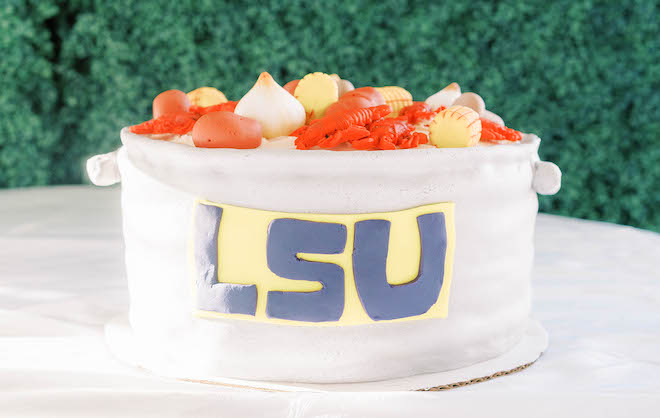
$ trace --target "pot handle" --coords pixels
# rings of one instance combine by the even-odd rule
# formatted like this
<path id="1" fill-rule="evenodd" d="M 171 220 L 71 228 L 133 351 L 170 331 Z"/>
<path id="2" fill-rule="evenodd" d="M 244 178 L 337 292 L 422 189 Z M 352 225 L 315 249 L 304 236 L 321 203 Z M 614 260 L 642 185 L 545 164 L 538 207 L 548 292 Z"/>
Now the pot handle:
<path id="1" fill-rule="evenodd" d="M 539 194 L 544 195 L 553 195 L 557 193 L 561 186 L 561 179 L 562 173 L 558 166 L 551 162 L 543 161 L 536 161 L 534 164 L 534 174 L 532 184 L 533 189 Z"/>
<path id="2" fill-rule="evenodd" d="M 119 150 L 115 150 L 115 151 L 105 154 L 96 155 L 88 159 L 86 165 L 87 174 L 93 184 L 99 186 L 109 186 L 117 183 L 121 181 L 121 179 L 117 163 L 117 154 Z"/>

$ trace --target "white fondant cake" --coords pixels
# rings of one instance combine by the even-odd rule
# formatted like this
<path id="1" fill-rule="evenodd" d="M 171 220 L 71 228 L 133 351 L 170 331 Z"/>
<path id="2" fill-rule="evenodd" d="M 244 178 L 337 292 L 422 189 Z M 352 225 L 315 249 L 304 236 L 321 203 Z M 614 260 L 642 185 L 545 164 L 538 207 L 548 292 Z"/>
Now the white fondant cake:
<path id="1" fill-rule="evenodd" d="M 129 320 L 135 344 L 149 356 L 148 367 L 162 374 L 172 364 L 190 376 L 217 376 L 251 380 L 312 383 L 344 383 L 377 381 L 459 369 L 493 359 L 511 350 L 528 330 L 534 225 L 538 207 L 537 193 L 552 194 L 559 190 L 561 172 L 554 164 L 538 160 L 539 137 L 525 134 L 520 141 L 488 146 L 479 143 L 479 114 L 464 106 L 454 106 L 435 117 L 429 139 L 433 145 L 459 148 L 426 146 L 410 133 L 394 145 L 381 143 L 383 151 L 335 152 L 312 146 L 335 137 L 309 142 L 304 130 L 293 137 L 259 141 L 256 135 L 233 138 L 209 133 L 215 145 L 225 147 L 226 140 L 251 149 L 205 149 L 207 134 L 173 135 L 162 141 L 122 129 L 120 151 L 89 159 L 90 179 L 101 186 L 121 180 L 124 239 L 130 298 Z M 355 136 L 349 144 L 362 150 L 367 129 L 359 126 L 341 133 Z M 236 122 L 223 112 L 215 126 L 209 117 L 199 131 Z M 442 99 L 462 97 L 452 84 L 448 94 L 433 96 L 434 107 L 443 106 Z M 270 118 L 260 124 L 277 132 L 277 118 Z M 196 124 L 188 112 L 180 123 Z M 175 91 L 176 101 L 186 99 Z M 398 87 L 387 95 L 401 94 Z M 290 104 L 300 119 L 300 109 Z M 303 129 L 315 130 L 321 123 Z"/>
<path id="2" fill-rule="evenodd" d="M 557 182 L 557 178 L 537 179 L 539 139 L 527 134 L 521 144 L 471 148 L 336 153 L 329 151 L 235 150 L 199 149 L 145 138 L 123 130 L 118 162 L 122 185 L 122 201 L 130 302 L 130 321 L 137 339 L 154 356 L 186 364 L 192 372 L 246 379 L 309 382 L 354 382 L 386 379 L 459 368 L 494 358 L 516 345 L 525 330 L 530 310 L 530 272 L 533 255 L 532 237 L 537 208 L 536 192 L 531 185 Z M 271 211 L 311 213 L 365 213 L 395 211 L 438 202 L 455 202 L 456 241 L 451 290 L 447 318 L 333 327 L 307 327 L 246 321 L 241 319 L 196 317 L 190 276 L 188 243 L 194 202 L 199 197 L 216 202 Z"/>

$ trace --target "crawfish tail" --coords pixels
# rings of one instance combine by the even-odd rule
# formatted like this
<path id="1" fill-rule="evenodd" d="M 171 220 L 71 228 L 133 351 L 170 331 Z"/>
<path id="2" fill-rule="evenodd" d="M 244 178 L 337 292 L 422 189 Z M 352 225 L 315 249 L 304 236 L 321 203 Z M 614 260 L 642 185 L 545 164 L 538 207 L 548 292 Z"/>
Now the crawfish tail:
<path id="1" fill-rule="evenodd" d="M 351 145 L 354 149 L 361 150 L 368 150 L 373 149 L 376 145 L 376 141 L 375 139 L 371 137 L 367 137 L 362 139 L 353 141 L 352 140 Z"/>
<path id="2" fill-rule="evenodd" d="M 482 128 L 481 138 L 485 140 L 497 140 L 520 141 L 522 138 L 522 133 L 507 127 L 499 125 L 498 124 L 487 119 L 481 118 Z"/>
<path id="3" fill-rule="evenodd" d="M 339 132 L 336 134 L 341 134 L 348 142 L 352 141 L 357 140 L 368 137 L 370 134 L 369 130 L 364 127 L 360 126 L 352 126 L 347 129 Z"/>
<path id="4" fill-rule="evenodd" d="M 312 147 L 316 145 L 327 136 L 339 131 L 345 130 L 353 126 L 364 126 L 374 121 L 382 118 L 391 113 L 391 109 L 389 105 L 381 105 L 367 108 L 350 109 L 344 112 L 331 114 L 320 119 L 306 130 L 300 138 L 302 143 L 308 147 Z"/>
<path id="5" fill-rule="evenodd" d="M 412 137 L 416 142 L 417 145 L 414 146 L 416 146 L 420 144 L 424 144 L 428 143 L 428 137 L 426 134 L 418 132 L 414 132 L 412 136 Z"/>
<path id="6" fill-rule="evenodd" d="M 372 121 L 375 120 L 383 118 L 387 116 L 391 113 L 392 113 L 392 109 L 389 105 L 385 104 L 387 105 L 382 105 L 373 107 L 373 116 Z"/>
<path id="7" fill-rule="evenodd" d="M 335 119 L 339 129 L 342 130 L 354 125 L 360 126 L 364 126 L 374 121 L 384 117 L 391 113 L 391 109 L 389 105 L 381 105 L 379 106 L 364 108 L 350 109 L 345 112 L 332 114 L 331 117 Z"/>

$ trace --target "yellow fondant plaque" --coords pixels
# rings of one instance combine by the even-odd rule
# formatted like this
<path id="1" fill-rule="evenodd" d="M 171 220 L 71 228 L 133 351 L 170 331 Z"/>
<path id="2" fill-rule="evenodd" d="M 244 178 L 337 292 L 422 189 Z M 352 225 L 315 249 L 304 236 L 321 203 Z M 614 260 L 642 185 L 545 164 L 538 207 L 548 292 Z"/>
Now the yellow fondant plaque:
<path id="1" fill-rule="evenodd" d="M 251 209 L 198 200 L 194 207 L 190 248 L 195 315 L 207 318 L 227 318 L 292 325 L 323 326 L 341 326 L 437 318 L 447 317 L 455 245 L 454 204 L 450 202 L 427 205 L 394 212 L 359 214 L 320 214 L 275 212 Z"/>

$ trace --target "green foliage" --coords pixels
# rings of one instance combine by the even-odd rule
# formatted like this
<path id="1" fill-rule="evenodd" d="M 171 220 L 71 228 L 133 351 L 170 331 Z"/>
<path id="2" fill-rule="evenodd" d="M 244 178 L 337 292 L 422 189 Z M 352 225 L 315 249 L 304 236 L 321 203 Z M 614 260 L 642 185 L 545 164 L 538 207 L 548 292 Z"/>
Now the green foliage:
<path id="1" fill-rule="evenodd" d="M 502 116 L 509 126 L 542 136 L 541 158 L 556 162 L 564 172 L 562 192 L 553 197 L 540 197 L 542 211 L 610 221 L 660 230 L 660 47 L 658 5 L 654 0 L 617 2 L 595 0 L 542 2 L 492 1 L 450 2 L 382 0 L 357 2 L 282 0 L 251 2 L 204 0 L 171 2 L 77 0 L 57 8 L 43 1 L 30 5 L 20 1 L 0 8 L 0 45 L 4 53 L 0 66 L 4 77 L 0 111 L 0 124 L 6 133 L 0 139 L 0 186 L 82 182 L 81 162 L 86 156 L 117 148 L 119 128 L 149 119 L 151 99 L 161 91 L 174 88 L 186 91 L 205 85 L 218 87 L 231 99 L 238 100 L 252 85 L 261 71 L 269 71 L 281 84 L 312 71 L 335 72 L 357 85 L 399 85 L 408 88 L 419 101 L 455 80 L 467 91 L 476 91 L 484 97 L 489 108 Z"/>
<path id="2" fill-rule="evenodd" d="M 54 51 L 46 21 L 58 11 L 54 5 L 43 2 L 33 5 L 20 1 L 0 3 L 0 186 L 24 186 L 38 184 L 45 184 L 51 180 L 49 171 L 53 163 L 51 156 L 53 150 L 61 136 L 55 113 L 58 101 L 53 62 Z"/>

